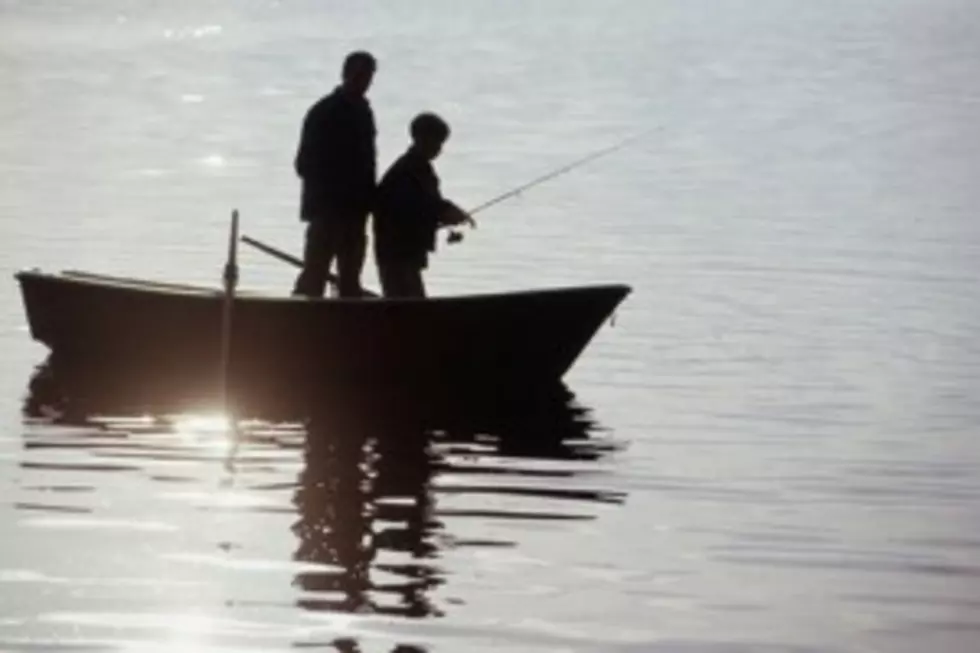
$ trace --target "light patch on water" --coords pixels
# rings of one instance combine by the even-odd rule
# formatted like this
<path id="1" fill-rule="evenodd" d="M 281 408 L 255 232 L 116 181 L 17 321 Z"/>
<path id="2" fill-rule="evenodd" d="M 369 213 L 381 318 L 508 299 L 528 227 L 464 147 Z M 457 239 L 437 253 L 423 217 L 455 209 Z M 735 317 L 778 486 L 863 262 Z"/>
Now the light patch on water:
<path id="1" fill-rule="evenodd" d="M 163 555 L 162 559 L 210 567 L 215 567 L 232 570 L 258 572 L 278 572 L 283 571 L 292 573 L 309 572 L 318 572 L 343 573 L 343 568 L 337 565 L 308 563 L 302 562 L 287 562 L 265 559 L 246 559 L 215 555 L 186 553 Z"/>
<path id="2" fill-rule="evenodd" d="M 163 493 L 156 495 L 162 499 L 191 503 L 200 507 L 215 508 L 264 508 L 278 505 L 276 501 L 272 498 L 261 497 L 255 494 L 241 492 L 227 491 L 216 494 L 212 492 L 204 491 L 200 492 L 179 492 Z"/>
<path id="3" fill-rule="evenodd" d="M 130 174 L 137 177 L 150 178 L 161 178 L 172 172 L 169 170 L 158 168 L 144 168 L 133 170 Z"/>
<path id="4" fill-rule="evenodd" d="M 214 451 L 225 451 L 235 436 L 235 426 L 228 415 L 218 412 L 212 413 L 186 414 L 172 417 L 168 420 L 176 436 L 185 444 Z"/>
<path id="5" fill-rule="evenodd" d="M 176 427 L 178 432 L 193 433 L 207 432 L 208 433 L 227 433 L 230 429 L 230 421 L 228 415 L 221 413 L 213 413 L 211 414 L 193 414 L 179 415 L 172 418 L 172 422 Z"/>
<path id="6" fill-rule="evenodd" d="M 49 582 L 57 582 L 57 580 L 45 575 L 43 573 L 31 570 L 15 569 L 0 569 L 0 583 L 26 583 Z"/>
<path id="7" fill-rule="evenodd" d="M 170 613 L 96 612 L 53 612 L 41 615 L 37 621 L 49 625 L 67 625 L 75 629 L 82 628 L 110 629 L 121 636 L 112 643 L 112 650 L 145 653 L 149 651 L 178 651 L 196 653 L 214 653 L 231 650 L 214 642 L 217 637 L 244 637 L 253 645 L 262 639 L 281 636 L 287 626 L 283 624 L 239 620 L 219 617 L 204 611 L 183 611 Z M 152 642 L 137 639 L 141 636 L 152 635 Z M 71 640 L 71 644 L 78 644 L 78 640 Z"/>
<path id="8" fill-rule="evenodd" d="M 270 97 L 283 96 L 288 94 L 288 91 L 278 87 L 265 86 L 267 87 L 263 87 L 259 90 L 259 94 L 266 97 Z"/>
<path id="9" fill-rule="evenodd" d="M 208 641 L 209 634 L 215 630 L 214 620 L 206 614 L 198 613 L 172 614 L 169 632 L 168 643 L 174 650 L 202 653 L 209 650 Z"/>
<path id="10" fill-rule="evenodd" d="M 106 415 L 91 418 L 90 421 L 94 424 L 101 424 L 114 429 L 137 428 L 149 426 L 153 425 L 156 421 L 154 417 L 146 415 L 142 416 L 126 416 L 122 417 L 116 416 Z"/>
<path id="11" fill-rule="evenodd" d="M 217 168 L 223 167 L 226 165 L 226 161 L 223 156 L 216 154 L 212 154 L 199 159 L 200 163 L 208 167 Z"/>
<path id="12" fill-rule="evenodd" d="M 39 517 L 25 519 L 19 522 L 22 526 L 46 529 L 59 530 L 113 530 L 147 532 L 174 532 L 179 530 L 176 526 L 162 522 L 152 521 L 124 520 L 72 517 Z"/>
<path id="13" fill-rule="evenodd" d="M 164 587 L 195 587 L 203 584 L 197 581 L 185 581 L 173 580 L 162 577 L 147 578 L 103 577 L 84 578 L 54 576 L 37 571 L 24 569 L 0 569 L 0 584 L 33 584 L 68 585 L 76 587 L 147 587 L 156 589 Z"/>
<path id="14" fill-rule="evenodd" d="M 221 25 L 206 25 L 197 27 L 186 27 L 174 29 L 168 28 L 163 31 L 164 38 L 171 40 L 198 39 L 220 35 L 224 31 Z"/>

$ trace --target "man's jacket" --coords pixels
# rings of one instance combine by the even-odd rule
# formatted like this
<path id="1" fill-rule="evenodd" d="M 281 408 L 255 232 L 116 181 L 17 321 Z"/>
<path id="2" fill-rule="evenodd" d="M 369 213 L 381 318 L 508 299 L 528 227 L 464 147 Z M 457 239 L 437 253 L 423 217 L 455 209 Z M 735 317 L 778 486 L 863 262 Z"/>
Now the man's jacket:
<path id="1" fill-rule="evenodd" d="M 338 86 L 332 93 L 322 98 L 309 109 L 304 120 L 301 139 L 295 161 L 295 170 L 302 180 L 301 217 L 304 221 L 325 219 L 329 216 L 365 216 L 370 210 L 376 179 L 376 131 L 372 109 L 366 99 L 347 95 Z"/>

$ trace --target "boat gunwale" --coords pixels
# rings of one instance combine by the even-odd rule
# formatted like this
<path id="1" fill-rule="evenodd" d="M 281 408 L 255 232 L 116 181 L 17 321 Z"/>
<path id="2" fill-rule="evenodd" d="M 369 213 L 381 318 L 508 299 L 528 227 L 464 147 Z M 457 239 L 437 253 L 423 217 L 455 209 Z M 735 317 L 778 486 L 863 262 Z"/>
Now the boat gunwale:
<path id="1" fill-rule="evenodd" d="M 632 286 L 620 283 L 608 283 L 573 286 L 565 286 L 497 292 L 485 292 L 462 295 L 438 296 L 423 298 L 316 298 L 300 296 L 277 295 L 253 290 L 236 290 L 236 299 L 294 303 L 369 304 L 380 301 L 386 304 L 462 302 L 536 295 L 553 295 L 594 291 L 615 291 L 624 297 L 632 292 Z M 33 278 L 49 280 L 64 283 L 135 291 L 157 295 L 180 296 L 191 298 L 221 298 L 224 294 L 224 290 L 201 285 L 177 283 L 72 270 L 64 270 L 57 272 L 46 272 L 36 268 L 19 270 L 14 275 L 16 279 Z"/>

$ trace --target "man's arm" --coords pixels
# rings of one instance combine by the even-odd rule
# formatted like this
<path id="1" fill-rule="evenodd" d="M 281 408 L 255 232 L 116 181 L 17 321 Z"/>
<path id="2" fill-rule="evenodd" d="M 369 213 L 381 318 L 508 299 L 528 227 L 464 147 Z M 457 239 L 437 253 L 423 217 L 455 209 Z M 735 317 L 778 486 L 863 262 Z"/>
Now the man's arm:
<path id="1" fill-rule="evenodd" d="M 370 210 L 376 192 L 377 178 L 376 159 L 376 130 L 373 111 L 366 102 L 355 110 L 348 118 L 350 122 L 346 127 L 343 137 L 346 150 L 346 159 L 347 164 L 341 174 L 347 174 L 346 183 L 352 204 L 366 211 Z"/>
<path id="2" fill-rule="evenodd" d="M 311 107 L 304 118 L 300 140 L 294 164 L 295 172 L 305 180 L 316 180 L 322 183 L 327 182 L 330 175 L 330 150 L 343 146 L 338 141 L 336 125 L 337 119 L 329 97 Z"/>
<path id="3" fill-rule="evenodd" d="M 313 135 L 312 114 L 312 108 L 304 118 L 301 131 L 299 144 L 297 150 L 294 162 L 294 168 L 297 175 L 301 178 L 306 179 L 310 174 L 312 165 L 311 158 L 311 144 Z"/>

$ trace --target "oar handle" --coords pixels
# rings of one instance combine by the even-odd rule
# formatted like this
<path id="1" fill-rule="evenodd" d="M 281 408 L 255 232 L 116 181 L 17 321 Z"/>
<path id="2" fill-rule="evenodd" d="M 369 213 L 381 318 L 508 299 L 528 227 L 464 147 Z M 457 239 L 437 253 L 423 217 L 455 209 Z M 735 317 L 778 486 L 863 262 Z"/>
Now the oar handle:
<path id="1" fill-rule="evenodd" d="M 280 260 L 299 268 L 303 268 L 303 261 L 295 256 L 277 249 L 262 242 L 254 239 L 246 235 L 241 235 L 241 241 L 255 248 Z M 328 280 L 335 281 L 334 279 L 328 276 Z"/>

